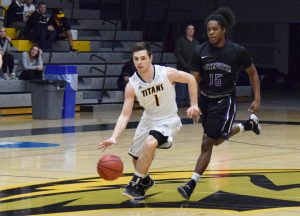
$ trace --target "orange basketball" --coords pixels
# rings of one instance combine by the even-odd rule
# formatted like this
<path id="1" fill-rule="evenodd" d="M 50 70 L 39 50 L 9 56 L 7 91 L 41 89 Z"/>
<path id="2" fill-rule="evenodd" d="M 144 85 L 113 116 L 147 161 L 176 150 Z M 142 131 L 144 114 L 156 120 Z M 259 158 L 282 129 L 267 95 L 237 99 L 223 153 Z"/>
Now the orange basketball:
<path id="1" fill-rule="evenodd" d="M 113 155 L 104 155 L 104 156 L 100 158 L 97 165 L 97 169 L 99 176 L 106 180 L 114 180 L 118 178 L 122 175 L 124 166 L 123 167 L 123 163 L 119 156 Z"/>

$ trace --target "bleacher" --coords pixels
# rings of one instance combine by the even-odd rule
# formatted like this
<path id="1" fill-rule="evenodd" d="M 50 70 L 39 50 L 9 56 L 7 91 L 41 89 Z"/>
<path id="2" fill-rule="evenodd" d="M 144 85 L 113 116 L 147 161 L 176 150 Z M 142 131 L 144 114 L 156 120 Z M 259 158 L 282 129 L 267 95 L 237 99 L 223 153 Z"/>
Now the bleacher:
<path id="1" fill-rule="evenodd" d="M 50 64 L 65 65 L 76 65 L 79 76 L 78 90 L 76 97 L 76 104 L 81 106 L 89 104 L 111 104 L 123 102 L 123 92 L 119 91 L 117 87 L 117 80 L 123 65 L 131 56 L 130 52 L 132 45 L 138 41 L 143 40 L 143 31 L 134 31 L 122 30 L 122 24 L 120 20 L 103 19 L 99 10 L 79 9 L 79 2 L 75 1 L 73 13 L 72 12 L 72 4 L 70 1 L 52 0 L 46 0 L 48 14 L 50 14 L 52 8 L 63 8 L 67 17 L 73 17 L 72 22 L 72 30 L 77 37 L 74 41 L 74 48 L 80 50 L 80 53 L 69 53 L 68 41 L 60 41 L 53 43 L 53 53 L 45 52 L 43 54 L 44 67 Z M 21 80 L 4 80 L 0 79 L 0 114 L 31 113 L 31 109 L 20 109 L 26 107 L 31 107 L 31 98 L 29 84 Z M 31 41 L 15 39 L 15 29 L 8 29 L 8 34 L 13 38 L 12 42 L 13 46 L 12 53 L 15 59 L 15 70 L 19 76 L 21 55 L 21 51 L 28 51 L 32 45 Z M 162 52 L 164 42 L 154 41 L 152 47 L 154 54 L 154 63 L 175 67 L 176 65 L 176 59 L 173 53 Z M 248 87 L 239 87 L 238 96 L 250 95 L 252 90 Z M 10 111 L 5 110 L 9 107 Z"/>
<path id="2" fill-rule="evenodd" d="M 73 15 L 72 29 L 76 32 L 77 38 L 73 44 L 74 48 L 80 50 L 80 53 L 69 53 L 68 41 L 58 41 L 53 44 L 53 51 L 50 58 L 50 53 L 44 51 L 43 55 L 44 67 L 50 64 L 65 65 L 76 65 L 79 76 L 78 90 L 76 97 L 76 105 L 107 103 L 123 103 L 123 93 L 117 89 L 117 80 L 123 65 L 131 56 L 130 52 L 132 45 L 138 41 L 144 40 L 142 31 L 131 31 L 121 30 L 121 21 L 117 20 L 105 20 L 101 19 L 99 10 L 82 10 L 78 8 L 79 6 L 76 0 Z M 31 107 L 31 102 L 30 87 L 26 81 L 18 80 L 0 80 L 0 108 L 3 114 L 7 113 L 2 108 L 12 108 Z M 15 71 L 19 72 L 22 51 L 28 51 L 32 45 L 31 41 L 15 39 L 15 29 L 8 29 L 8 35 L 13 38 L 12 43 L 14 47 L 12 53 L 15 59 Z M 162 42 L 154 42 L 153 49 L 154 53 L 154 61 L 158 63 L 162 60 L 162 64 L 170 64 L 174 67 L 176 60 L 173 53 L 164 53 L 161 59 Z M 50 13 L 52 7 L 59 7 L 63 8 L 67 17 L 71 17 L 71 9 L 72 5 L 69 1 L 47 0 L 47 5 L 48 13 Z M 105 83 L 103 83 L 105 76 Z"/>

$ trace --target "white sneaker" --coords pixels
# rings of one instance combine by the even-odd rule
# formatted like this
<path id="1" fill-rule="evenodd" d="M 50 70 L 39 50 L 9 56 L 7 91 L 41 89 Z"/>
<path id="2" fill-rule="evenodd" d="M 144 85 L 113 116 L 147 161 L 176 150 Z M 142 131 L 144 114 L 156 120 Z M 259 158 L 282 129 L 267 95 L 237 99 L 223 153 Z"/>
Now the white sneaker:
<path id="1" fill-rule="evenodd" d="M 252 130 L 256 135 L 260 135 L 261 133 L 261 126 L 260 126 L 258 117 L 254 114 L 251 114 L 248 120 L 245 122 L 243 124 L 245 131 L 249 131 Z"/>
<path id="2" fill-rule="evenodd" d="M 11 73 L 11 77 L 10 75 L 11 79 L 16 79 L 16 74 L 14 73 L 15 72 Z"/>
<path id="3" fill-rule="evenodd" d="M 6 73 L 3 74 L 5 80 L 10 80 L 11 79 L 9 75 Z"/>

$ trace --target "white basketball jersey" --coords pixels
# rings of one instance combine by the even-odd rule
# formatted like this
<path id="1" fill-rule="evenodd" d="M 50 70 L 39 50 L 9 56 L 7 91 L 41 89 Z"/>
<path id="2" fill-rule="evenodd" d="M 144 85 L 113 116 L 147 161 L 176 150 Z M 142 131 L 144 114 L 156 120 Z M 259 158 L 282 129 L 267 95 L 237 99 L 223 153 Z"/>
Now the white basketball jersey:
<path id="1" fill-rule="evenodd" d="M 136 72 L 129 80 L 130 83 L 133 87 L 135 91 L 136 96 L 140 104 L 144 109 L 143 118 L 151 120 L 162 120 L 170 118 L 178 117 L 177 112 L 178 110 L 175 98 L 176 94 L 175 93 L 175 88 L 173 84 L 168 79 L 166 71 L 166 67 L 157 65 L 154 65 L 154 78 L 151 83 L 147 83 L 142 80 Z"/>

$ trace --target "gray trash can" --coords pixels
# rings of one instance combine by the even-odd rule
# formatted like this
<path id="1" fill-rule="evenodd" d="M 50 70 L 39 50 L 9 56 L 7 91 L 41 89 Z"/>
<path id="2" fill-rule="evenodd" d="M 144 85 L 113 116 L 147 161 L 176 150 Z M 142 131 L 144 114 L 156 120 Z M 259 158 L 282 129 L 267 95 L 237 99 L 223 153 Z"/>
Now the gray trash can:
<path id="1" fill-rule="evenodd" d="M 66 81 L 60 80 L 30 80 L 31 86 L 31 93 L 32 111 L 32 115 L 33 119 L 61 119 L 62 117 L 63 102 L 64 96 L 64 92 L 66 84 Z"/>

